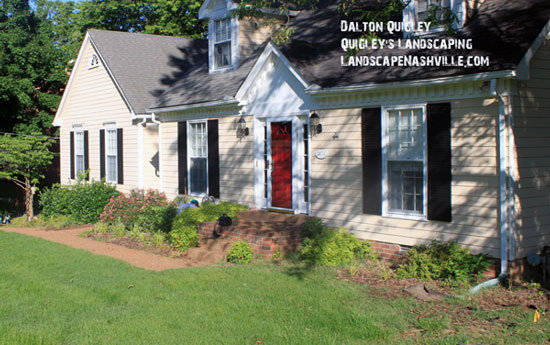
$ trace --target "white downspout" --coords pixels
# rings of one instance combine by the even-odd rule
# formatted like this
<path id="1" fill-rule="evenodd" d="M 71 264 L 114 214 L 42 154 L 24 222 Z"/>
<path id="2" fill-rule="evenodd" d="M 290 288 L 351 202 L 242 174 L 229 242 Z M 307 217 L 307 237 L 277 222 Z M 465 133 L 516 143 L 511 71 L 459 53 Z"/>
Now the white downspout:
<path id="1" fill-rule="evenodd" d="M 162 131 L 161 122 L 159 121 L 156 113 L 152 113 L 152 122 L 158 125 L 158 132 L 159 150 L 158 154 L 159 154 L 159 190 L 162 194 L 163 190 L 163 159 L 162 138 Z"/>
<path id="2" fill-rule="evenodd" d="M 147 120 L 146 118 L 143 118 L 141 122 L 138 123 L 138 188 L 143 189 L 144 187 L 144 177 L 143 146 L 143 128 Z"/>
<path id="3" fill-rule="evenodd" d="M 515 151 L 515 140 L 513 130 L 514 123 L 513 118 L 512 94 L 509 90 L 509 96 L 507 105 L 508 115 L 508 124 L 507 128 L 508 142 L 508 218 L 509 226 L 508 230 L 509 236 L 509 260 L 515 260 L 515 195 L 514 191 L 515 181 L 514 175 L 516 170 L 515 157 L 514 153 Z"/>
<path id="4" fill-rule="evenodd" d="M 509 228 L 508 219 L 507 199 L 506 178 L 506 122 L 507 102 L 497 90 L 497 80 L 493 79 L 490 84 L 491 88 L 491 93 L 498 98 L 499 102 L 498 129 L 498 138 L 499 152 L 498 157 L 499 179 L 499 201 L 500 205 L 499 214 L 500 240 L 501 272 L 500 276 L 507 275 L 508 267 L 508 232 Z"/>

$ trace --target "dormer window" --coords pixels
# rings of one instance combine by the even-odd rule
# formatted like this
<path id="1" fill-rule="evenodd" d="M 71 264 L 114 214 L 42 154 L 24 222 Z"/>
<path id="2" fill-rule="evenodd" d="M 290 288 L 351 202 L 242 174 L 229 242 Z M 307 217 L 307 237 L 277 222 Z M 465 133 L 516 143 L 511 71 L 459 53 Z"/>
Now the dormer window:
<path id="1" fill-rule="evenodd" d="M 441 24 L 441 22 L 445 22 L 446 18 L 450 11 L 452 11 L 455 17 L 452 24 L 453 28 L 457 29 L 461 27 L 465 20 L 465 0 L 411 0 L 403 12 L 403 20 L 406 27 L 418 27 L 418 22 L 427 22 L 431 15 L 435 15 L 435 19 L 440 22 L 439 24 L 433 21 L 430 27 L 430 32 L 436 32 L 445 30 L 445 26 Z M 405 36 L 426 34 L 429 32 L 406 32 Z"/>
<path id="2" fill-rule="evenodd" d="M 88 69 L 92 69 L 94 68 L 99 67 L 99 59 L 97 55 L 98 54 L 92 53 L 90 57 L 88 67 Z"/>
<path id="3" fill-rule="evenodd" d="M 451 0 L 418 0 L 416 11 L 417 20 L 421 22 L 426 21 L 429 15 L 429 11 L 432 6 L 435 11 L 435 15 L 438 20 L 444 20 L 445 10 L 451 10 Z"/>
<path id="4" fill-rule="evenodd" d="M 215 20 L 214 23 L 214 58 L 215 68 L 217 69 L 230 66 L 232 64 L 231 53 L 232 30 L 231 29 L 231 18 L 223 18 L 225 19 Z"/>

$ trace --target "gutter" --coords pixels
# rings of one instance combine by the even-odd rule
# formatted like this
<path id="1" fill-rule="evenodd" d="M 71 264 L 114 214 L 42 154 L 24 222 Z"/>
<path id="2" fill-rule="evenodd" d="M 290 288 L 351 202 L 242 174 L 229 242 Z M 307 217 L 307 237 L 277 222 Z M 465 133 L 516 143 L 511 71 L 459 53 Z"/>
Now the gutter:
<path id="1" fill-rule="evenodd" d="M 370 91 L 388 89 L 413 87 L 417 86 L 450 84 L 460 82 L 492 80 L 502 78 L 509 78 L 516 77 L 516 70 L 502 70 L 504 71 L 489 72 L 458 76 L 437 78 L 386 83 L 369 83 L 360 85 L 337 87 L 335 87 L 324 89 L 318 85 L 314 84 L 307 88 L 306 89 L 306 93 L 313 95 L 328 95 L 361 91 Z"/>
<path id="2" fill-rule="evenodd" d="M 153 118 L 156 113 L 162 113 L 180 111 L 188 110 L 197 108 L 210 107 L 217 107 L 234 105 L 238 105 L 239 101 L 232 97 L 229 99 L 227 99 L 216 101 L 200 103 L 185 105 L 177 106 L 162 108 L 154 108 L 146 109 L 146 112 L 153 114 Z"/>
<path id="3" fill-rule="evenodd" d="M 143 175 L 144 173 L 143 168 L 144 170 L 143 155 L 143 127 L 147 125 L 146 124 L 147 118 L 141 118 L 141 122 L 138 123 L 138 188 L 143 189 L 144 185 L 144 177 Z"/>

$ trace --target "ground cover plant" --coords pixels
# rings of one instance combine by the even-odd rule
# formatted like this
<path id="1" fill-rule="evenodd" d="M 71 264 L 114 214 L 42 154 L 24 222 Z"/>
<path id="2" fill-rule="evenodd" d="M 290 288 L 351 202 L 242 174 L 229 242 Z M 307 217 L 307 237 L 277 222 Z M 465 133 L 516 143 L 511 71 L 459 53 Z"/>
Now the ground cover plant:
<path id="1" fill-rule="evenodd" d="M 227 255 L 227 261 L 231 263 L 240 264 L 247 264 L 251 262 L 254 257 L 254 253 L 249 243 L 244 241 L 240 240 L 233 244 L 229 251 Z"/>
<path id="2" fill-rule="evenodd" d="M 337 269 L 290 264 L 286 262 L 276 265 L 261 260 L 248 265 L 225 265 L 154 272 L 136 268 L 123 262 L 38 239 L 0 231 L 0 260 L 9 264 L 0 266 L 0 344 L 302 344 L 459 344 L 463 343 L 492 344 L 546 344 L 549 338 L 549 314 L 544 314 L 539 322 L 533 323 L 533 310 L 526 307 L 525 303 L 533 303 L 543 311 L 548 307 L 543 296 L 530 294 L 520 298 L 528 290 L 514 291 L 500 288 L 487 290 L 478 295 L 424 303 L 402 295 L 401 284 L 407 280 L 382 280 L 378 275 L 366 276 L 366 270 L 375 266 L 371 264 L 362 266 L 350 280 L 336 279 Z M 369 279 L 367 284 L 361 283 L 359 277 Z M 519 299 L 505 299 L 507 293 Z"/>
<path id="3" fill-rule="evenodd" d="M 310 265 L 331 266 L 343 266 L 362 259 L 377 259 L 376 252 L 370 247 L 370 243 L 366 241 L 362 241 L 353 235 L 347 232 L 344 228 L 334 229 L 327 226 L 319 219 L 308 219 L 304 224 L 304 230 L 302 234 L 305 237 L 301 247 L 300 258 Z"/>
<path id="4" fill-rule="evenodd" d="M 489 257 L 485 255 L 472 255 L 468 249 L 461 246 L 455 242 L 444 242 L 434 241 L 427 245 L 419 245 L 412 248 L 406 253 L 402 262 L 396 272 L 397 275 L 402 278 L 416 278 L 424 280 L 441 280 L 447 283 L 469 283 L 477 280 L 480 275 L 487 270 L 490 265 L 491 261 Z"/>

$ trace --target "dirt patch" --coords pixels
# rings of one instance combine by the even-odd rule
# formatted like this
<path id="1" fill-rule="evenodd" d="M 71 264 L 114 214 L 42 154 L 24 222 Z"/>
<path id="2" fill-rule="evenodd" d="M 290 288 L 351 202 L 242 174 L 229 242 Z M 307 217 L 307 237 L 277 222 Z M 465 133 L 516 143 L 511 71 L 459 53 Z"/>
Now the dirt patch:
<path id="1" fill-rule="evenodd" d="M 91 238 L 79 237 L 80 233 L 91 229 L 92 226 L 81 227 L 59 230 L 50 230 L 38 228 L 19 228 L 1 227 L 1 231 L 19 233 L 48 240 L 54 242 L 61 243 L 75 248 L 87 250 L 95 254 L 107 256 L 125 261 L 135 266 L 149 270 L 162 271 L 162 270 L 197 266 L 205 266 L 220 263 L 223 259 L 230 247 L 230 240 L 211 240 L 201 242 L 200 247 L 189 249 L 186 253 L 178 254 L 178 257 L 168 257 L 172 255 L 172 251 L 165 249 L 145 248 L 143 244 L 138 245 L 131 239 L 116 239 L 114 238 L 101 241 Z"/>

